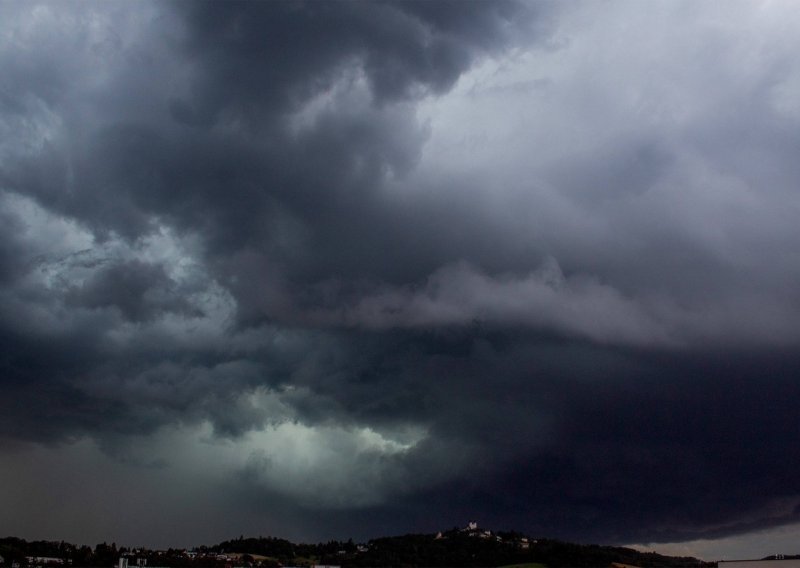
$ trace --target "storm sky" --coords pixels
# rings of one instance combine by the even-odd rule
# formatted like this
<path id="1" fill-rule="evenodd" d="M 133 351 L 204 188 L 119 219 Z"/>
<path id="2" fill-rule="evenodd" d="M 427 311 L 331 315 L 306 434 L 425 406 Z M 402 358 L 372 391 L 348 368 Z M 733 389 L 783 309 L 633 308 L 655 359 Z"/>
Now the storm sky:
<path id="1" fill-rule="evenodd" d="M 1 2 L 0 17 L 0 534 L 88 543 L 186 547 L 249 534 L 308 541 L 442 530 L 476 519 L 480 525 L 584 542 L 630 544 L 715 558 L 800 553 L 800 501 L 800 2 L 638 2 L 602 2 Z"/>

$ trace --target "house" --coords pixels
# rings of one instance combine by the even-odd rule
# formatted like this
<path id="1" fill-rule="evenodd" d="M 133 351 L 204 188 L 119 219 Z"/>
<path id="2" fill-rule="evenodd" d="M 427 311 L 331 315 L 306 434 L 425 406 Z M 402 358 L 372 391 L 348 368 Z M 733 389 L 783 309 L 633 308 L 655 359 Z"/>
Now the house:
<path id="1" fill-rule="evenodd" d="M 29 556 L 26 557 L 28 564 L 41 565 L 63 565 L 64 563 L 63 559 L 59 558 L 49 557 L 39 557 Z"/>

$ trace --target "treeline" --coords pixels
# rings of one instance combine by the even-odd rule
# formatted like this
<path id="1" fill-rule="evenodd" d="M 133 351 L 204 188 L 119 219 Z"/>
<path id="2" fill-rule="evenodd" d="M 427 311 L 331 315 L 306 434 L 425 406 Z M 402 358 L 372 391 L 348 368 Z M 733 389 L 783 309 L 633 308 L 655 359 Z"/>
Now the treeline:
<path id="1" fill-rule="evenodd" d="M 476 568 L 528 563 L 539 563 L 551 568 L 574 567 L 608 567 L 613 563 L 633 565 L 645 568 L 709 568 L 716 565 L 688 557 L 673 557 L 652 553 L 644 553 L 628 548 L 577 544 L 548 539 L 533 540 L 514 532 L 469 531 L 455 529 L 439 534 L 414 534 L 374 539 L 359 545 L 351 541 L 331 541 L 315 544 L 297 544 L 284 539 L 268 537 L 234 539 L 211 546 L 202 546 L 190 552 L 173 548 L 165 551 L 135 550 L 102 543 L 93 548 L 61 542 L 39 541 L 29 542 L 16 538 L 0 538 L 0 554 L 8 566 L 17 561 L 21 567 L 28 565 L 26 557 L 46 557 L 62 559 L 65 566 L 82 567 L 100 566 L 107 568 L 116 565 L 121 555 L 129 556 L 132 568 L 138 560 L 145 560 L 147 566 L 202 567 L 260 566 L 265 567 L 291 566 L 334 565 L 344 568 L 393 567 L 453 567 Z"/>
<path id="2" fill-rule="evenodd" d="M 703 562 L 695 558 L 666 556 L 654 553 L 643 553 L 629 548 L 576 544 L 547 539 L 531 540 L 516 532 L 500 532 L 489 535 L 454 529 L 439 535 L 417 534 L 373 539 L 364 545 L 335 541 L 316 545 L 294 544 L 286 540 L 270 538 L 242 538 L 221 543 L 212 548 L 220 552 L 233 552 L 263 555 L 280 565 L 292 566 L 313 564 L 339 565 L 343 568 L 358 567 L 451 567 L 456 566 L 468 568 L 487 567 L 527 563 L 540 563 L 552 568 L 571 567 L 608 567 L 613 563 L 626 564 L 648 568 L 709 568 L 717 564 Z"/>
<path id="3" fill-rule="evenodd" d="M 109 566 L 117 561 L 119 554 L 115 544 L 110 546 L 105 543 L 99 544 L 93 549 L 88 546 L 80 546 L 60 541 L 34 541 L 28 542 L 22 539 L 13 537 L 0 538 L 0 554 L 8 566 L 16 562 L 21 566 L 27 565 L 27 557 L 43 557 L 61 559 L 65 564 L 70 563 L 76 566 Z"/>
<path id="4" fill-rule="evenodd" d="M 708 568 L 717 567 L 716 563 L 704 562 L 694 557 L 677 557 L 661 555 L 654 552 L 643 553 L 630 548 L 595 545 L 584 545 L 545 539 L 540 541 L 528 551 L 529 561 L 541 563 L 551 567 L 607 567 L 614 563 L 638 566 L 645 568 Z"/>
<path id="5" fill-rule="evenodd" d="M 199 556 L 193 559 L 186 556 L 185 551 L 177 549 L 170 549 L 163 551 L 156 551 L 144 549 L 131 549 L 123 546 L 119 547 L 115 544 L 100 543 L 93 548 L 86 545 L 77 545 L 59 541 L 27 541 L 14 537 L 0 538 L 0 555 L 7 567 L 17 563 L 20 567 L 49 565 L 47 561 L 35 560 L 41 558 L 55 559 L 65 567 L 98 567 L 109 568 L 117 565 L 120 557 L 125 556 L 143 559 L 148 566 L 156 566 L 212 568 L 223 567 L 228 563 L 216 559 L 215 555 L 207 556 Z"/>
<path id="6" fill-rule="evenodd" d="M 283 539 L 271 537 L 247 538 L 242 537 L 236 539 L 222 542 L 208 549 L 213 552 L 219 554 L 237 553 L 251 556 L 254 561 L 258 557 L 262 565 L 286 566 L 309 566 L 313 564 L 341 565 L 343 560 L 347 560 L 359 554 L 359 548 L 351 539 L 345 542 L 333 540 L 324 543 L 312 544 L 296 543 Z"/>

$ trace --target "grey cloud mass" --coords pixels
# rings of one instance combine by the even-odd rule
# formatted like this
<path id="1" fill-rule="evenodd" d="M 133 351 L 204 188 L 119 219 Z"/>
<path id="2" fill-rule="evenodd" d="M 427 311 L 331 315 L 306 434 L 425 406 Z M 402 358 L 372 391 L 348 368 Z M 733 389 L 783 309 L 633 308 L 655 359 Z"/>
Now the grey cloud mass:
<path id="1" fill-rule="evenodd" d="M 175 545 L 267 532 L 300 540 L 444 529 L 474 517 L 485 525 L 583 541 L 667 543 L 726 538 L 798 524 L 800 497 L 796 403 L 800 396 L 800 167 L 799 8 L 791 3 L 619 2 L 606 3 L 480 2 L 5 2 L 0 9 L 0 487 L 21 487 L 21 493 L 0 489 L 0 532 L 26 537 Z M 150 525 L 130 491 L 164 511 Z M 110 504 L 118 502 L 141 514 L 119 520 Z"/>

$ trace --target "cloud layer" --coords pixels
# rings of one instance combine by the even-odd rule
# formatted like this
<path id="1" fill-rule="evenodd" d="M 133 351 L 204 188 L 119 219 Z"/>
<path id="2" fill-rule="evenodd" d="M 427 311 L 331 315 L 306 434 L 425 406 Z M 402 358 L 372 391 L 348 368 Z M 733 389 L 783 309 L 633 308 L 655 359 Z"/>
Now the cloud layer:
<path id="1" fill-rule="evenodd" d="M 158 533 L 181 542 L 229 537 L 228 516 L 242 512 L 235 531 L 314 539 L 440 529 L 476 517 L 484 524 L 582 540 L 661 542 L 717 538 L 796 522 L 800 485 L 794 477 L 800 334 L 798 195 L 798 8 L 788 3 L 714 5 L 617 2 L 609 4 L 334 2 L 111 4 L 7 3 L 0 6 L 0 168 L 0 446 L 4 486 L 25 485 L 25 513 L 8 491 L 0 494 L 0 530 L 38 537 L 157 541 L 137 523 L 97 524 L 128 483 L 164 506 L 164 520 L 187 527 Z M 53 499 L 64 503 L 62 520 L 39 524 Z M 221 519 L 203 527 L 187 520 L 191 510 Z M 67 482 L 41 470 L 49 460 L 59 463 Z M 106 493 L 85 482 L 94 475 L 108 482 Z"/>

